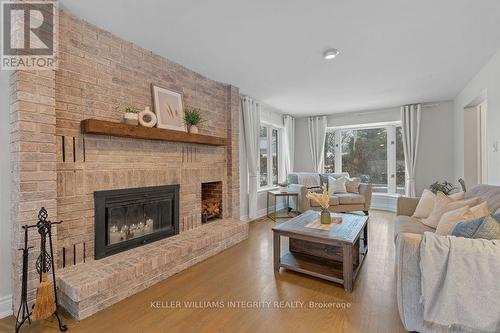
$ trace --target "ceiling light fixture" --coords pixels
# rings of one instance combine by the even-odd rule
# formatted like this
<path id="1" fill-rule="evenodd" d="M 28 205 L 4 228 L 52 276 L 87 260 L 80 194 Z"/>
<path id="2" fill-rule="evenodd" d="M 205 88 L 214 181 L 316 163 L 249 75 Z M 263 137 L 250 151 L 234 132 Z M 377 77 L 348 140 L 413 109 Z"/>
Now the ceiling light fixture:
<path id="1" fill-rule="evenodd" d="M 324 59 L 329 60 L 333 59 L 341 52 L 337 49 L 331 48 L 333 49 L 329 49 L 325 51 L 324 51 L 323 55 Z"/>

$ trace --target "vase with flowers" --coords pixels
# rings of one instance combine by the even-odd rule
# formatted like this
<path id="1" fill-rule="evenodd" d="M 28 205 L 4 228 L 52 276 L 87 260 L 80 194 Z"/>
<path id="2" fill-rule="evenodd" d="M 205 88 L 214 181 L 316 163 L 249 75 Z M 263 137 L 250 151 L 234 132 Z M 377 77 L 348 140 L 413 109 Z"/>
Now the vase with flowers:
<path id="1" fill-rule="evenodd" d="M 330 196 L 326 185 L 322 185 L 322 192 L 311 192 L 306 195 L 307 198 L 314 201 L 319 204 L 322 208 L 321 212 L 321 216 L 320 220 L 321 224 L 330 224 L 331 222 L 331 215 L 329 209 L 328 211 L 329 206 Z"/>

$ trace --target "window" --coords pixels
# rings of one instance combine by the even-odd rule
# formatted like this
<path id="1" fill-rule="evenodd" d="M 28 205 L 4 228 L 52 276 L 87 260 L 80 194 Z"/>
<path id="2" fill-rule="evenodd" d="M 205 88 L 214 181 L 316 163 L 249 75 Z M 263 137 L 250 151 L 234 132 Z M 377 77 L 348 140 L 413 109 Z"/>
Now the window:
<path id="1" fill-rule="evenodd" d="M 271 151 L 272 161 L 272 182 L 273 186 L 278 184 L 278 143 L 279 145 L 278 138 L 278 130 L 273 128 L 271 129 L 272 137 L 271 145 L 272 149 Z"/>
<path id="2" fill-rule="evenodd" d="M 375 128 L 371 129 L 347 130 L 341 131 L 342 149 L 342 171 L 347 172 L 354 177 L 360 177 L 362 182 L 372 184 L 374 192 L 387 192 L 388 185 L 387 170 L 387 132 L 385 128 Z"/>
<path id="3" fill-rule="evenodd" d="M 259 158 L 260 180 L 260 187 L 267 187 L 276 186 L 279 182 L 279 158 L 281 139 L 281 129 L 269 125 L 261 125 L 260 130 L 260 154 Z"/>
<path id="4" fill-rule="evenodd" d="M 326 173 L 334 173 L 335 171 L 335 155 L 337 145 L 336 142 L 336 137 L 335 132 L 331 131 L 330 133 L 330 131 L 326 133 L 325 150 L 325 156 L 324 160 L 325 170 Z"/>
<path id="5" fill-rule="evenodd" d="M 331 129 L 327 131 L 325 145 L 325 172 L 347 172 L 353 177 L 359 177 L 363 182 L 372 184 L 374 192 L 385 193 L 404 193 L 405 167 L 402 139 L 401 127 L 393 124 L 388 124 L 384 126 L 362 127 Z"/>
<path id="6" fill-rule="evenodd" d="M 403 144 L 402 137 L 402 129 L 399 125 L 396 129 L 396 193 L 405 194 L 405 164 Z"/>
<path id="7" fill-rule="evenodd" d="M 268 141 L 268 129 L 261 126 L 260 133 L 260 186 L 263 187 L 268 185 L 268 156 L 269 158 L 268 149 L 269 148 Z"/>

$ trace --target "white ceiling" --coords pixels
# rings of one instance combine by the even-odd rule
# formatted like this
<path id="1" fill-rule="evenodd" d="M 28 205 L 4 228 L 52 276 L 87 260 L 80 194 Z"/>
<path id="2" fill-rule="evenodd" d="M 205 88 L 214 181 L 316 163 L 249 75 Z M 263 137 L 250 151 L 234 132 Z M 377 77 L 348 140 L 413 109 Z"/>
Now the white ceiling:
<path id="1" fill-rule="evenodd" d="M 237 0 L 213 0 L 207 1 L 185 0 L 172 1 L 102 0 L 60 0 L 62 8 L 100 27 L 211 78 L 238 86 L 241 91 L 273 107 L 295 115 L 320 114 L 380 108 L 416 102 L 428 102 L 452 99 L 492 56 L 500 47 L 500 1 L 496 0 Z M 334 61 L 325 61 L 321 54 L 328 47 L 340 48 L 341 53 Z"/>

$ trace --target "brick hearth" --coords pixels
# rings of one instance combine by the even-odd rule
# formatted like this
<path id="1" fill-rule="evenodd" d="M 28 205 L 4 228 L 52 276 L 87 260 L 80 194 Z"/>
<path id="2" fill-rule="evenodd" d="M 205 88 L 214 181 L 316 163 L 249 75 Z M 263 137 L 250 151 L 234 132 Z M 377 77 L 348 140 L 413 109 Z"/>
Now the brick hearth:
<path id="1" fill-rule="evenodd" d="M 162 280 L 220 252 L 240 242 L 248 237 L 248 224 L 230 219 L 211 223 L 178 235 L 99 260 L 66 268 L 59 272 L 58 280 L 62 306 L 77 319 L 81 320 L 105 308 Z"/>
<path id="2" fill-rule="evenodd" d="M 180 234 L 166 243 L 152 244 L 105 259 L 112 266 L 121 266 L 127 253 L 139 267 L 150 267 L 138 258 L 145 250 L 174 244 L 172 252 L 182 248 L 184 261 L 172 261 L 172 266 L 158 268 L 142 283 L 130 280 L 132 292 L 136 292 L 245 238 L 246 230 L 236 221 L 239 217 L 239 171 L 238 138 L 240 107 L 238 88 L 211 80 L 125 40 L 119 38 L 61 10 L 59 20 L 59 66 L 56 71 L 16 72 L 11 75 L 11 126 L 13 171 L 12 175 L 13 201 L 11 214 L 13 223 L 13 272 L 14 308 L 18 306 L 21 271 L 21 257 L 17 248 L 22 246 L 21 225 L 35 223 L 38 209 L 42 206 L 47 207 L 51 220 L 64 220 L 63 224 L 54 229 L 57 266 L 62 269 L 62 248 L 66 249 L 66 263 L 78 263 L 59 272 L 64 303 L 75 316 L 82 318 L 114 302 L 109 298 L 102 302 L 92 301 L 90 296 L 83 299 L 73 297 L 77 291 L 90 287 L 84 273 L 87 268 L 110 267 L 99 261 L 94 261 L 94 191 L 136 187 L 180 184 Z M 220 147 L 80 134 L 80 121 L 92 118 L 119 122 L 122 116 L 124 105 L 134 105 L 140 109 L 151 105 L 151 83 L 183 93 L 184 105 L 200 108 L 203 116 L 207 120 L 200 128 L 200 133 L 225 138 L 229 142 L 227 147 Z M 223 220 L 201 227 L 201 183 L 222 182 Z M 28 299 L 33 300 L 37 277 L 31 269 Z M 202 231 L 208 235 L 208 240 L 194 241 L 192 237 Z M 118 301 L 130 294 L 121 294 L 111 298 Z M 120 279 L 126 279 L 127 271 L 118 274 Z M 85 265 L 83 255 L 83 243 L 86 250 Z M 37 256 L 36 249 L 31 256 L 31 261 Z M 102 281 L 109 277 L 106 269 Z M 31 244 L 36 246 L 36 233 Z M 102 292 L 102 286 L 92 292 Z M 232 235 L 233 228 L 240 230 Z M 73 247 L 77 255 L 73 259 Z"/>

